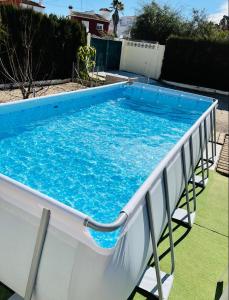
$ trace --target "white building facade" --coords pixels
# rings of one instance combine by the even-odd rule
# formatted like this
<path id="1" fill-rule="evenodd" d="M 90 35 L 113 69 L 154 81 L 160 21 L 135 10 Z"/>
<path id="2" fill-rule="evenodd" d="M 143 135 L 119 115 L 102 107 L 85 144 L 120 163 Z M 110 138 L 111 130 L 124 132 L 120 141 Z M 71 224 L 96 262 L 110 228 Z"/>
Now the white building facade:
<path id="1" fill-rule="evenodd" d="M 129 38 L 130 36 L 131 27 L 132 27 L 136 19 L 136 17 L 134 16 L 120 16 L 120 18 L 117 29 L 117 36 L 120 38 Z M 109 32 L 111 35 L 113 32 L 113 27 L 112 14 L 112 10 L 106 9 L 107 8 L 103 8 L 101 9 L 100 10 L 100 14 L 105 18 L 110 21 Z"/>
<path id="2" fill-rule="evenodd" d="M 45 6 L 43 5 L 43 1 L 41 0 L 38 2 L 27 0 L 22 0 L 20 4 L 21 7 L 24 8 L 32 9 L 37 12 L 44 13 Z"/>

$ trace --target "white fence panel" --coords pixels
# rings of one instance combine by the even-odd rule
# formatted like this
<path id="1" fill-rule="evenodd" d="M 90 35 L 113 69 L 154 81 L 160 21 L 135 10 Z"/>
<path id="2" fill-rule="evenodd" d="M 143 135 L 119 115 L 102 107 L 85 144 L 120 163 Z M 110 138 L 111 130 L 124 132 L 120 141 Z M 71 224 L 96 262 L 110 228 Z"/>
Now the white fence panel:
<path id="1" fill-rule="evenodd" d="M 123 42 L 122 49 L 120 65 L 120 70 L 132 72 L 156 79 L 159 79 L 161 73 L 162 63 L 164 55 L 165 47 L 164 45 L 155 44 L 151 43 L 130 41 L 124 40 Z"/>

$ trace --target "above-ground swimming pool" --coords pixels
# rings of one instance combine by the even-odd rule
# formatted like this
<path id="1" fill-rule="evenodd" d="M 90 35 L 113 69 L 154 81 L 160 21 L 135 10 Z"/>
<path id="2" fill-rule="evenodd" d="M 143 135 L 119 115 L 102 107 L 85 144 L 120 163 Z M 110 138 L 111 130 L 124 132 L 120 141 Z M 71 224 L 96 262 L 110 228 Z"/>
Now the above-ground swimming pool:
<path id="1" fill-rule="evenodd" d="M 27 261 L 34 245 L 34 237 L 40 209 L 48 206 L 52 211 L 50 227 L 47 238 L 44 254 L 46 265 L 41 265 L 36 299 L 74 299 L 88 299 L 93 295 L 95 299 L 125 299 L 137 283 L 152 251 L 149 241 L 149 232 L 146 224 L 144 208 L 140 186 L 148 184 L 150 174 L 155 171 L 166 156 L 200 118 L 205 113 L 213 108 L 212 99 L 138 83 L 120 83 L 109 86 L 13 103 L 0 106 L 0 174 L 0 203 L 2 210 L 8 212 L 8 221 L 12 223 L 10 236 L 15 238 L 17 228 L 23 235 L 27 235 Z M 4 248 L 0 254 L 0 280 L 23 296 L 29 265 L 20 248 L 13 273 L 20 271 L 22 275 L 14 280 L 10 279 L 10 270 L 5 274 L 1 272 L 5 259 L 12 259 Z M 101 223 L 113 223 L 122 211 L 128 216 L 125 226 L 112 232 L 101 232 L 85 228 L 85 219 L 89 218 Z M 52 272 L 46 267 L 58 260 L 61 265 L 60 259 L 69 261 L 64 268 L 65 280 L 60 284 L 62 276 L 50 279 Z M 177 187 L 172 193 L 174 207 L 184 188 L 178 167 L 173 170 L 176 175 Z M 49 296 L 42 285 L 47 279 L 51 280 L 57 290 Z M 79 278 L 78 270 L 88 280 L 92 291 L 82 291 L 84 285 Z M 62 247 L 62 252 L 48 260 L 54 246 Z M 166 224 L 166 217 L 161 211 L 164 220 L 158 228 L 158 237 Z M 199 159 L 199 145 L 196 141 L 195 154 L 195 164 Z M 162 201 L 160 187 L 155 193 L 155 201 Z M 103 291 L 98 290 L 105 275 L 107 286 Z M 130 273 L 125 285 L 121 282 L 125 275 L 123 267 Z M 10 246 L 17 247 L 18 239 L 23 242 L 24 237 L 20 236 L 15 242 L 10 241 Z M 142 244 L 139 254 L 130 247 L 138 247 Z M 113 290 L 112 282 L 115 277 L 114 294 L 108 297 Z M 64 290 L 59 295 L 57 285 Z M 86 272 L 90 271 L 90 262 L 93 267 L 90 275 Z M 17 213 L 13 211 L 11 205 L 15 205 Z M 20 259 L 24 262 L 25 266 L 20 266 Z M 158 178 L 155 182 L 155 188 L 159 183 Z M 0 220 L 0 228 L 5 225 Z M 26 223 L 32 224 L 31 230 Z M 210 117 L 207 124 L 210 129 Z M 15 215 L 20 216 L 15 222 Z M 31 239 L 31 249 L 28 243 Z"/>
<path id="2" fill-rule="evenodd" d="M 5 114 L 0 117 L 1 124 L 6 124 L 0 130 L 0 173 L 10 177 L 63 203 L 88 215 L 100 223 L 112 223 L 132 196 L 168 152 L 211 104 L 210 102 L 205 100 L 187 101 L 179 95 L 175 96 L 172 92 L 163 96 L 159 94 L 152 97 L 151 91 L 143 85 L 136 84 L 130 87 L 119 85 L 115 88 L 108 89 L 101 95 L 89 95 L 78 100 L 73 93 L 66 96 L 66 102 L 45 105 L 17 112 Z M 97 243 L 103 247 L 113 247 L 118 233 L 103 234 L 96 232 L 92 232 Z"/>

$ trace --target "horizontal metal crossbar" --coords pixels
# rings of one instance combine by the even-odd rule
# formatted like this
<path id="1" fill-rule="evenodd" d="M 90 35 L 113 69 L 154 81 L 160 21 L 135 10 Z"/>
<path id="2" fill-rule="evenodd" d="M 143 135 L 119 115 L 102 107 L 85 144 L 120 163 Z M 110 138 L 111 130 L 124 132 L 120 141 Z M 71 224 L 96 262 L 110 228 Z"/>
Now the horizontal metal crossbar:
<path id="1" fill-rule="evenodd" d="M 85 219 L 84 224 L 85 226 L 95 230 L 97 231 L 104 232 L 111 232 L 116 230 L 122 226 L 123 226 L 126 221 L 128 217 L 128 215 L 123 211 L 122 211 L 119 216 L 117 220 L 112 223 L 106 224 L 100 223 L 93 220 L 89 218 Z"/>

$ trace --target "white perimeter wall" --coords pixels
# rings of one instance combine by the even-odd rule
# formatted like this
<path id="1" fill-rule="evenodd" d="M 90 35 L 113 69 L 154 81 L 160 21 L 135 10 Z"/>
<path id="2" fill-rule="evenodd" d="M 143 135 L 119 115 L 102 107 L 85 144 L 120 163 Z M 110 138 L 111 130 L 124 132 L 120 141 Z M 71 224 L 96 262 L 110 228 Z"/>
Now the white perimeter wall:
<path id="1" fill-rule="evenodd" d="M 164 55 L 165 47 L 164 45 L 155 44 L 144 42 L 137 42 L 133 41 L 123 40 L 121 57 L 120 66 L 120 70 L 124 71 L 133 72 L 137 74 L 144 75 L 151 78 L 155 79 L 159 79 L 161 73 L 162 63 Z"/>

